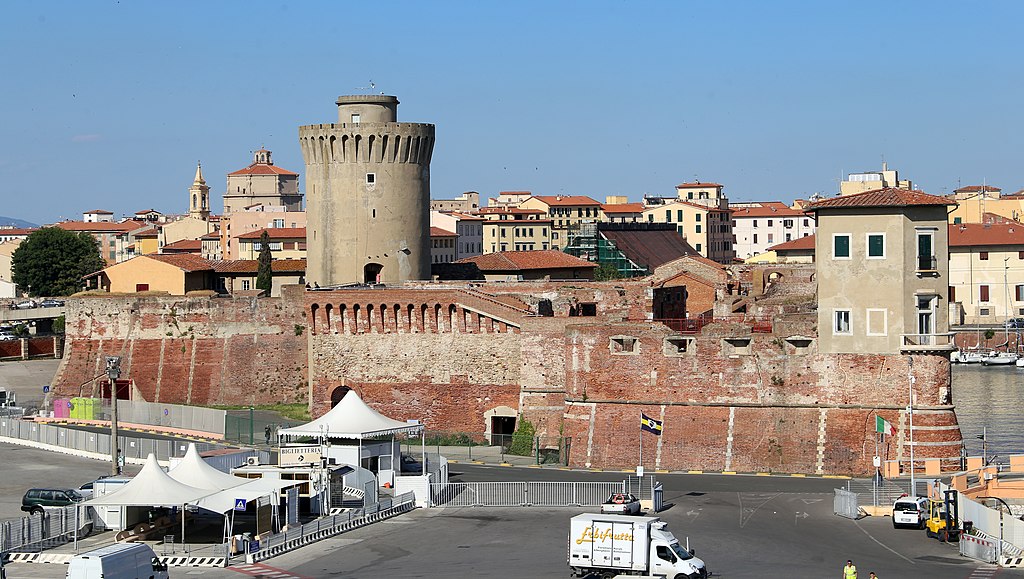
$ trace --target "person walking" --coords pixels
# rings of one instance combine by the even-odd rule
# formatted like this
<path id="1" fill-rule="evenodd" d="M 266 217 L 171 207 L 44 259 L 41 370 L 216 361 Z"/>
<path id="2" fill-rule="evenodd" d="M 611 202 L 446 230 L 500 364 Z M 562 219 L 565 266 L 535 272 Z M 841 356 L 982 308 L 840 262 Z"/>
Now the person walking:
<path id="1" fill-rule="evenodd" d="M 265 436 L 266 444 L 270 446 L 271 432 L 271 427 L 268 423 L 265 427 Z"/>
<path id="2" fill-rule="evenodd" d="M 869 575 L 869 579 L 878 579 L 876 574 L 874 572 L 870 572 Z"/>
<path id="3" fill-rule="evenodd" d="M 856 566 L 852 562 L 852 560 L 848 560 L 846 564 L 843 569 L 843 579 L 857 579 L 857 570 Z"/>

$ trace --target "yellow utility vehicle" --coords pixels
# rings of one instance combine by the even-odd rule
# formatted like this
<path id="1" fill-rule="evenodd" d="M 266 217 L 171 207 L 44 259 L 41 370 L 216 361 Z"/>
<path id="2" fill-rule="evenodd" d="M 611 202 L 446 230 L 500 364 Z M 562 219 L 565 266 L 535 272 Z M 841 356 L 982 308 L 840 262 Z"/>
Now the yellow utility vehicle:
<path id="1" fill-rule="evenodd" d="M 957 490 L 946 490 L 942 499 L 929 499 L 928 510 L 928 518 L 925 524 L 926 532 L 929 537 L 936 538 L 943 542 L 959 542 L 961 531 L 959 524 Z"/>

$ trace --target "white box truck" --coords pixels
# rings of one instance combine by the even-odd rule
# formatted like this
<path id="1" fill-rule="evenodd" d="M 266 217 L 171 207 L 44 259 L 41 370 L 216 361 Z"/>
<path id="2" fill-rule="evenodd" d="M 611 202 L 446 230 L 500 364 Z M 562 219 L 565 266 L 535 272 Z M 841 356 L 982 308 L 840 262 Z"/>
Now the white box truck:
<path id="1" fill-rule="evenodd" d="M 67 579 L 165 579 L 169 577 L 167 568 L 148 545 L 139 543 L 125 543 L 111 545 L 75 556 L 70 562 L 66 576 Z"/>
<path id="2" fill-rule="evenodd" d="M 637 575 L 665 577 L 669 579 L 704 579 L 709 575 L 704 562 L 682 547 L 660 518 L 602 514 L 582 514 L 572 517 L 568 541 L 568 562 L 573 576 L 578 577 L 595 574 L 604 579 L 610 579 L 618 575 Z"/>

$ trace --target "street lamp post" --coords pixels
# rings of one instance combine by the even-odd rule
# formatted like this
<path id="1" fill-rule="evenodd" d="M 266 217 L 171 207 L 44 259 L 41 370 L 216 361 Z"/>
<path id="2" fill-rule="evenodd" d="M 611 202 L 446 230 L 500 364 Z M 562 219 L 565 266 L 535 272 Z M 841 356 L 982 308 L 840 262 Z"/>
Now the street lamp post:
<path id="1" fill-rule="evenodd" d="M 120 365 L 121 361 L 120 356 L 108 356 L 106 359 L 106 371 L 111 387 L 111 446 L 112 468 L 112 475 L 116 475 L 120 474 L 121 464 L 121 458 L 119 450 L 118 438 L 117 409 L 117 389 L 116 380 L 120 377 L 121 371 Z"/>

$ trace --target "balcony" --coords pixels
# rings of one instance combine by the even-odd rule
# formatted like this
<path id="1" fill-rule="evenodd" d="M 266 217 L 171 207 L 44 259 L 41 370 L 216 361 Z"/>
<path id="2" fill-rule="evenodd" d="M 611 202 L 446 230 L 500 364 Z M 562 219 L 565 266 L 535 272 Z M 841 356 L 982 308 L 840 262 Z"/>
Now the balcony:
<path id="1" fill-rule="evenodd" d="M 957 349 L 953 339 L 957 332 L 945 332 L 947 333 L 927 334 L 901 334 L 900 353 L 946 352 L 951 352 Z"/>
<path id="2" fill-rule="evenodd" d="M 919 255 L 917 258 L 917 268 L 916 272 L 918 276 L 938 276 L 937 263 L 937 258 L 933 255 L 930 256 L 926 255 Z"/>

